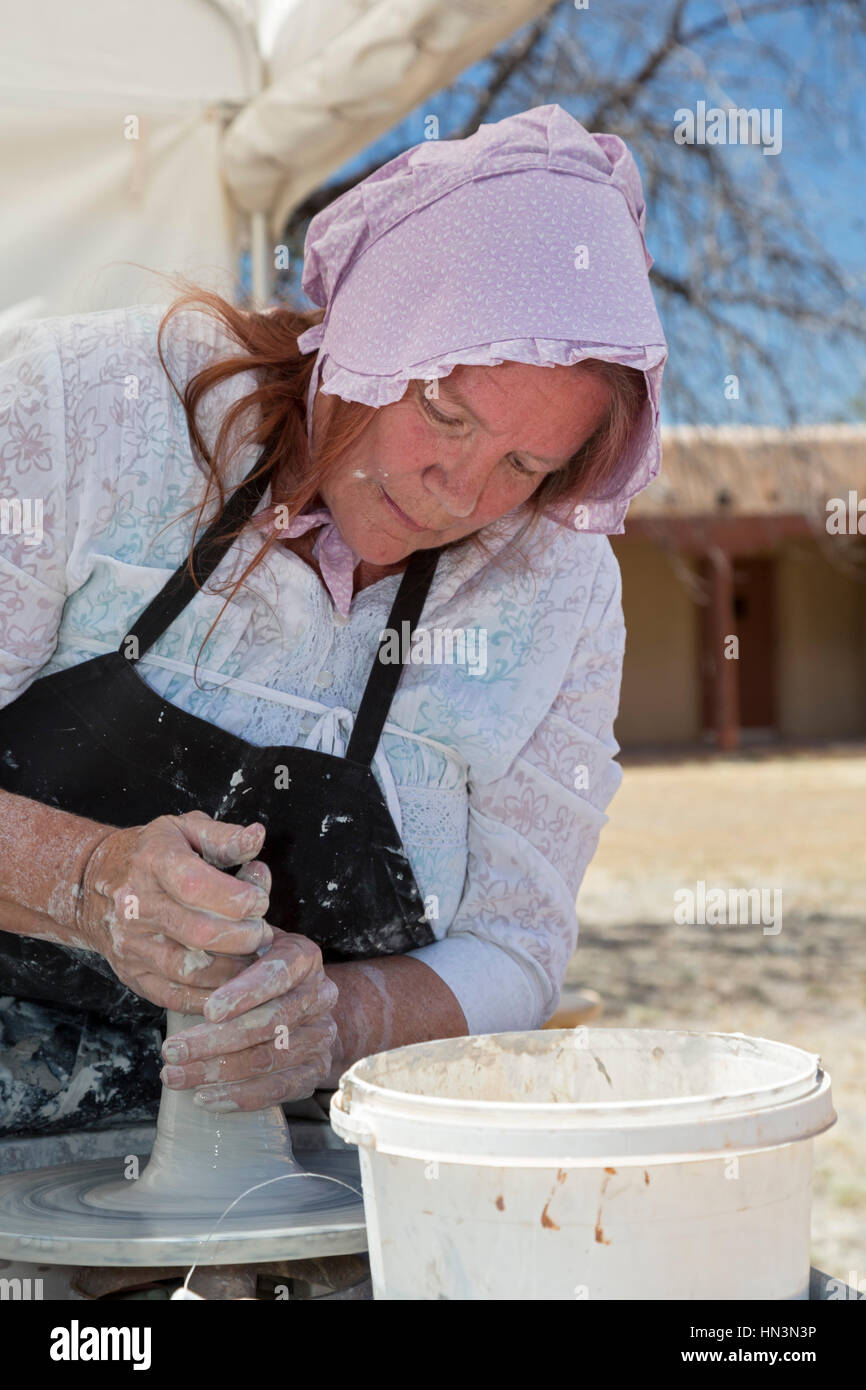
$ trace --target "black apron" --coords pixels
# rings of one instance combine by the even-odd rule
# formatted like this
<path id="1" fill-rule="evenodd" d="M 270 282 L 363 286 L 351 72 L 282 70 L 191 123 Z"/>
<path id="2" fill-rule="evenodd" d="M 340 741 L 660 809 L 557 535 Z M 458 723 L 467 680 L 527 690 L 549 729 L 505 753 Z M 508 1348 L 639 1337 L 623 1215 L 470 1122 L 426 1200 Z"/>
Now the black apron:
<path id="1" fill-rule="evenodd" d="M 371 765 L 402 669 L 401 664 L 374 659 L 344 758 L 295 746 L 255 746 L 162 699 L 136 672 L 135 665 L 195 595 L 196 586 L 185 560 L 139 617 L 117 650 L 36 680 L 22 696 L 0 711 L 0 787 L 117 828 L 144 824 L 160 816 L 199 809 L 218 820 L 264 824 L 267 834 L 259 857 L 272 871 L 269 923 L 311 938 L 320 946 L 325 961 L 344 961 L 406 952 L 434 941 L 417 883 Z M 0 994 L 27 1000 L 49 1000 L 117 1018 L 117 1010 L 145 1021 L 163 1017 L 163 1010 L 131 993 L 98 955 L 0 931 Z M 233 543 L 231 532 L 251 518 L 269 480 L 260 471 L 264 453 L 193 549 L 193 567 L 200 587 Z M 390 629 L 417 624 L 440 552 L 426 549 L 411 555 L 388 619 Z"/>

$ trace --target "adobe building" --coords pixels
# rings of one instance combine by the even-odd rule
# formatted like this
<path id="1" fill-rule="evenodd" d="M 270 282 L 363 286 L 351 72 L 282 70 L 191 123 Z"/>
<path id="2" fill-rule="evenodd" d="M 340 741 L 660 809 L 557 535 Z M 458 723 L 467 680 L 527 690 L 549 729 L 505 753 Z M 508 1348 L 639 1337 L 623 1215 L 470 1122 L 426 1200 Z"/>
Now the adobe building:
<path id="1" fill-rule="evenodd" d="M 663 430 L 663 466 L 659 478 L 631 504 L 624 535 L 610 538 L 622 570 L 624 611 L 628 631 L 621 706 L 614 733 L 623 749 L 708 747 L 729 750 L 745 744 L 802 743 L 866 738 L 866 423 L 783 428 L 673 426 Z"/>

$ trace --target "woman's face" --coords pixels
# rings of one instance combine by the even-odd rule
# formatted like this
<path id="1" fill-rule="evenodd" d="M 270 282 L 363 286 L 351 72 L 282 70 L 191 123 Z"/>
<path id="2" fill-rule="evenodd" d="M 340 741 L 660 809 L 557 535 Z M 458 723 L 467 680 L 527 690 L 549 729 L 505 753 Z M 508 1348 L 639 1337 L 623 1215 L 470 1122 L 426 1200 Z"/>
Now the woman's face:
<path id="1" fill-rule="evenodd" d="M 525 503 L 549 473 L 563 467 L 603 422 L 609 403 L 609 388 L 579 365 L 548 367 L 506 362 L 494 367 L 460 366 L 431 386 L 422 381 L 411 381 L 402 400 L 377 410 L 369 426 L 347 452 L 338 469 L 319 491 L 346 542 L 368 565 L 387 566 L 400 562 L 415 550 L 439 546 L 463 538 Z M 315 410 L 327 412 L 330 398 L 319 393 Z"/>

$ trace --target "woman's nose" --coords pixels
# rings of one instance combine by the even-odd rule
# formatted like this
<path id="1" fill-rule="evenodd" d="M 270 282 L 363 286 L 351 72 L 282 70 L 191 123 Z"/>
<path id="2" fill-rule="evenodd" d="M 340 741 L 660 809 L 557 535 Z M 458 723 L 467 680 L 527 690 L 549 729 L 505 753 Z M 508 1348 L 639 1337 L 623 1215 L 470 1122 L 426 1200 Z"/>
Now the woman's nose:
<path id="1" fill-rule="evenodd" d="M 496 461 L 474 452 L 470 455 L 461 453 L 446 461 L 440 461 L 430 466 L 424 480 L 427 489 L 445 511 L 455 518 L 463 519 L 472 515 L 485 488 Z"/>

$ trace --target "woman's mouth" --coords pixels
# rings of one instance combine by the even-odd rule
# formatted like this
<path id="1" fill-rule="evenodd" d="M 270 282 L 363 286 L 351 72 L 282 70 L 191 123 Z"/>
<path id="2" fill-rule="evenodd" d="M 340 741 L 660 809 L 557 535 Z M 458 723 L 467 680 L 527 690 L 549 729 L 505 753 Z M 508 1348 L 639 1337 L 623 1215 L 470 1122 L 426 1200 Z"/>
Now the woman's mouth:
<path id="1" fill-rule="evenodd" d="M 422 532 L 427 530 L 428 528 L 418 524 L 404 513 L 388 494 L 383 487 L 379 484 L 380 490 L 385 503 L 401 523 L 411 530 L 417 532 Z"/>

